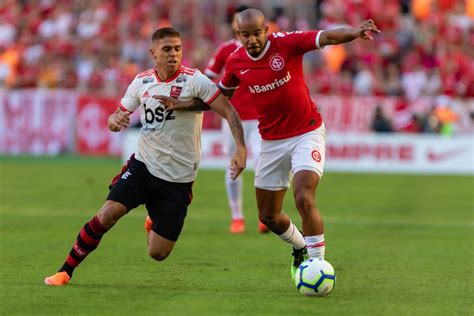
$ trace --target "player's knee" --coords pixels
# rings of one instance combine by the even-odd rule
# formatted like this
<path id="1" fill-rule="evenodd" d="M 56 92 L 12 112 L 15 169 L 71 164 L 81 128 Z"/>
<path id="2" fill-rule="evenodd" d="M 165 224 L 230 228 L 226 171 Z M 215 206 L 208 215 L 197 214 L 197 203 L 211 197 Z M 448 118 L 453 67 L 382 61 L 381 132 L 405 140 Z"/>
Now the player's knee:
<path id="1" fill-rule="evenodd" d="M 259 221 L 266 225 L 272 227 L 272 225 L 276 223 L 277 221 L 277 216 L 276 214 L 268 213 L 261 213 L 263 212 L 259 213 Z"/>
<path id="2" fill-rule="evenodd" d="M 314 196 L 311 194 L 304 192 L 300 193 L 297 193 L 295 197 L 295 203 L 297 208 L 300 213 L 307 213 L 312 212 L 312 211 L 315 207 L 315 203 Z"/>
<path id="3" fill-rule="evenodd" d="M 169 256 L 170 252 L 160 249 L 149 249 L 149 256 L 155 260 L 158 261 L 162 261 L 166 259 Z"/>
<path id="4" fill-rule="evenodd" d="M 127 211 L 126 207 L 122 204 L 117 202 L 111 201 L 107 201 L 104 205 L 100 210 L 97 215 L 98 219 L 105 228 L 110 229 Z"/>

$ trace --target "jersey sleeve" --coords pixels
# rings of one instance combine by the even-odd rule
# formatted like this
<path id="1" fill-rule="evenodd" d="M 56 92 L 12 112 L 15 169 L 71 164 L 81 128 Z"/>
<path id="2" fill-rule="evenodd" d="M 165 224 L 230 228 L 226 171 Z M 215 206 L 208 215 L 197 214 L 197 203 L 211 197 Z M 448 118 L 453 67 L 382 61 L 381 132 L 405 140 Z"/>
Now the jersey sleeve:
<path id="1" fill-rule="evenodd" d="M 128 87 L 126 92 L 124 96 L 122 98 L 119 106 L 123 111 L 134 112 L 136 109 L 140 104 L 140 99 L 137 93 L 137 83 L 138 81 L 136 76 L 135 78 Z"/>
<path id="2" fill-rule="evenodd" d="M 240 79 L 233 73 L 232 68 L 232 59 L 228 59 L 226 63 L 225 62 L 225 67 L 224 74 L 220 82 L 219 81 L 219 86 L 226 90 L 231 90 L 236 89 L 239 87 Z"/>
<path id="3" fill-rule="evenodd" d="M 209 78 L 203 75 L 198 69 L 194 75 L 193 86 L 194 97 L 198 98 L 207 104 L 209 104 L 213 102 L 215 98 L 219 95 L 220 91 L 214 82 L 212 82 Z"/>
<path id="4" fill-rule="evenodd" d="M 305 31 L 283 32 L 279 32 L 271 34 L 276 38 L 279 37 L 283 47 L 290 47 L 293 51 L 297 51 L 303 54 L 309 51 L 318 49 L 322 49 L 319 43 L 319 38 L 322 32 L 323 31 L 317 30 L 311 31 Z"/>
<path id="5" fill-rule="evenodd" d="M 220 46 L 214 53 L 209 62 L 204 72 L 204 74 L 210 77 L 217 77 L 221 72 L 224 67 L 225 63 L 226 60 L 228 56 L 225 56 L 225 51 L 223 46 Z"/>

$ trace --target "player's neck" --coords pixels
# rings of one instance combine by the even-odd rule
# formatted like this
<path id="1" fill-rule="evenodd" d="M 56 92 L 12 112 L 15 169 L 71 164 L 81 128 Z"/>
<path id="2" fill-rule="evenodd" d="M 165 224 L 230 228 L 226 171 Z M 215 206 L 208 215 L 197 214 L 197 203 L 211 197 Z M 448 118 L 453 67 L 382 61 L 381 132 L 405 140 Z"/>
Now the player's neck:
<path id="1" fill-rule="evenodd" d="M 181 67 L 181 65 L 180 64 L 177 68 L 173 67 L 174 68 L 168 67 L 160 67 L 156 66 L 155 69 L 156 73 L 161 81 L 165 81 L 174 76 L 176 73 Z"/>

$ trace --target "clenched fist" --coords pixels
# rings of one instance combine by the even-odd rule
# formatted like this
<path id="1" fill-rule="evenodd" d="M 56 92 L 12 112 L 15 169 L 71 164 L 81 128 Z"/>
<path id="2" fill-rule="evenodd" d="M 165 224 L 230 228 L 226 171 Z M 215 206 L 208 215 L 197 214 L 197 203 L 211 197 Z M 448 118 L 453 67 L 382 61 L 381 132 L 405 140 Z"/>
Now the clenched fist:
<path id="1" fill-rule="evenodd" d="M 108 121 L 108 126 L 109 130 L 113 132 L 117 132 L 124 128 L 128 127 L 128 126 L 130 122 L 130 112 L 117 108 L 117 109 L 113 114 L 109 116 Z"/>

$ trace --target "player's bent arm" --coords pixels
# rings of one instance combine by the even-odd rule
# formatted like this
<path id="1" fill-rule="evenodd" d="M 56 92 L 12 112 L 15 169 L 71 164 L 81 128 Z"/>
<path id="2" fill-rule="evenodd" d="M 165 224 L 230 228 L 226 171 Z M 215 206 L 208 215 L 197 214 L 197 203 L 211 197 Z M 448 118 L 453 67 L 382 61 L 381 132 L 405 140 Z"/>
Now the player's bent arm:
<path id="1" fill-rule="evenodd" d="M 204 102 L 198 98 L 194 98 L 187 101 L 162 95 L 153 95 L 152 97 L 155 99 L 160 100 L 163 105 L 169 110 L 193 111 L 207 111 L 212 109 Z"/>
<path id="2" fill-rule="evenodd" d="M 193 98 L 193 99 L 188 102 L 190 102 L 190 106 L 186 109 L 189 111 L 207 111 L 211 110 L 211 107 L 200 99 L 198 98 Z"/>
<path id="3" fill-rule="evenodd" d="M 117 132 L 121 130 L 122 128 L 126 128 L 130 122 L 130 112 L 126 111 L 123 111 L 119 106 L 116 111 L 108 117 L 108 126 L 109 130 L 113 132 Z"/>
<path id="4" fill-rule="evenodd" d="M 207 111 L 211 110 L 211 109 L 208 104 L 205 103 L 205 102 L 198 98 L 193 98 L 193 99 L 186 101 L 178 99 L 174 99 L 174 109 L 176 109 L 186 111 Z M 173 109 L 173 106 L 172 108 L 169 109 Z M 169 98 L 172 99 L 174 98 Z"/>
<path id="5" fill-rule="evenodd" d="M 357 38 L 367 39 L 372 40 L 373 38 L 370 34 L 371 32 L 376 33 L 380 33 L 380 31 L 374 23 L 373 20 L 365 20 L 359 27 L 353 28 L 342 28 L 330 30 L 326 30 L 321 32 L 319 38 L 319 43 L 320 47 L 328 45 L 333 45 L 340 44 L 352 41 Z"/>
<path id="6" fill-rule="evenodd" d="M 228 123 L 231 131 L 233 135 L 237 146 L 241 146 L 245 148 L 245 143 L 243 129 L 239 115 L 232 105 L 228 102 L 226 98 L 220 93 L 209 105 L 216 113 L 225 119 Z"/>
<path id="7" fill-rule="evenodd" d="M 245 167 L 247 154 L 246 149 L 242 124 L 238 113 L 222 94 L 219 94 L 209 105 L 213 110 L 227 121 L 236 144 L 236 151 L 232 158 L 231 165 L 231 176 L 232 180 L 235 180 Z"/>

